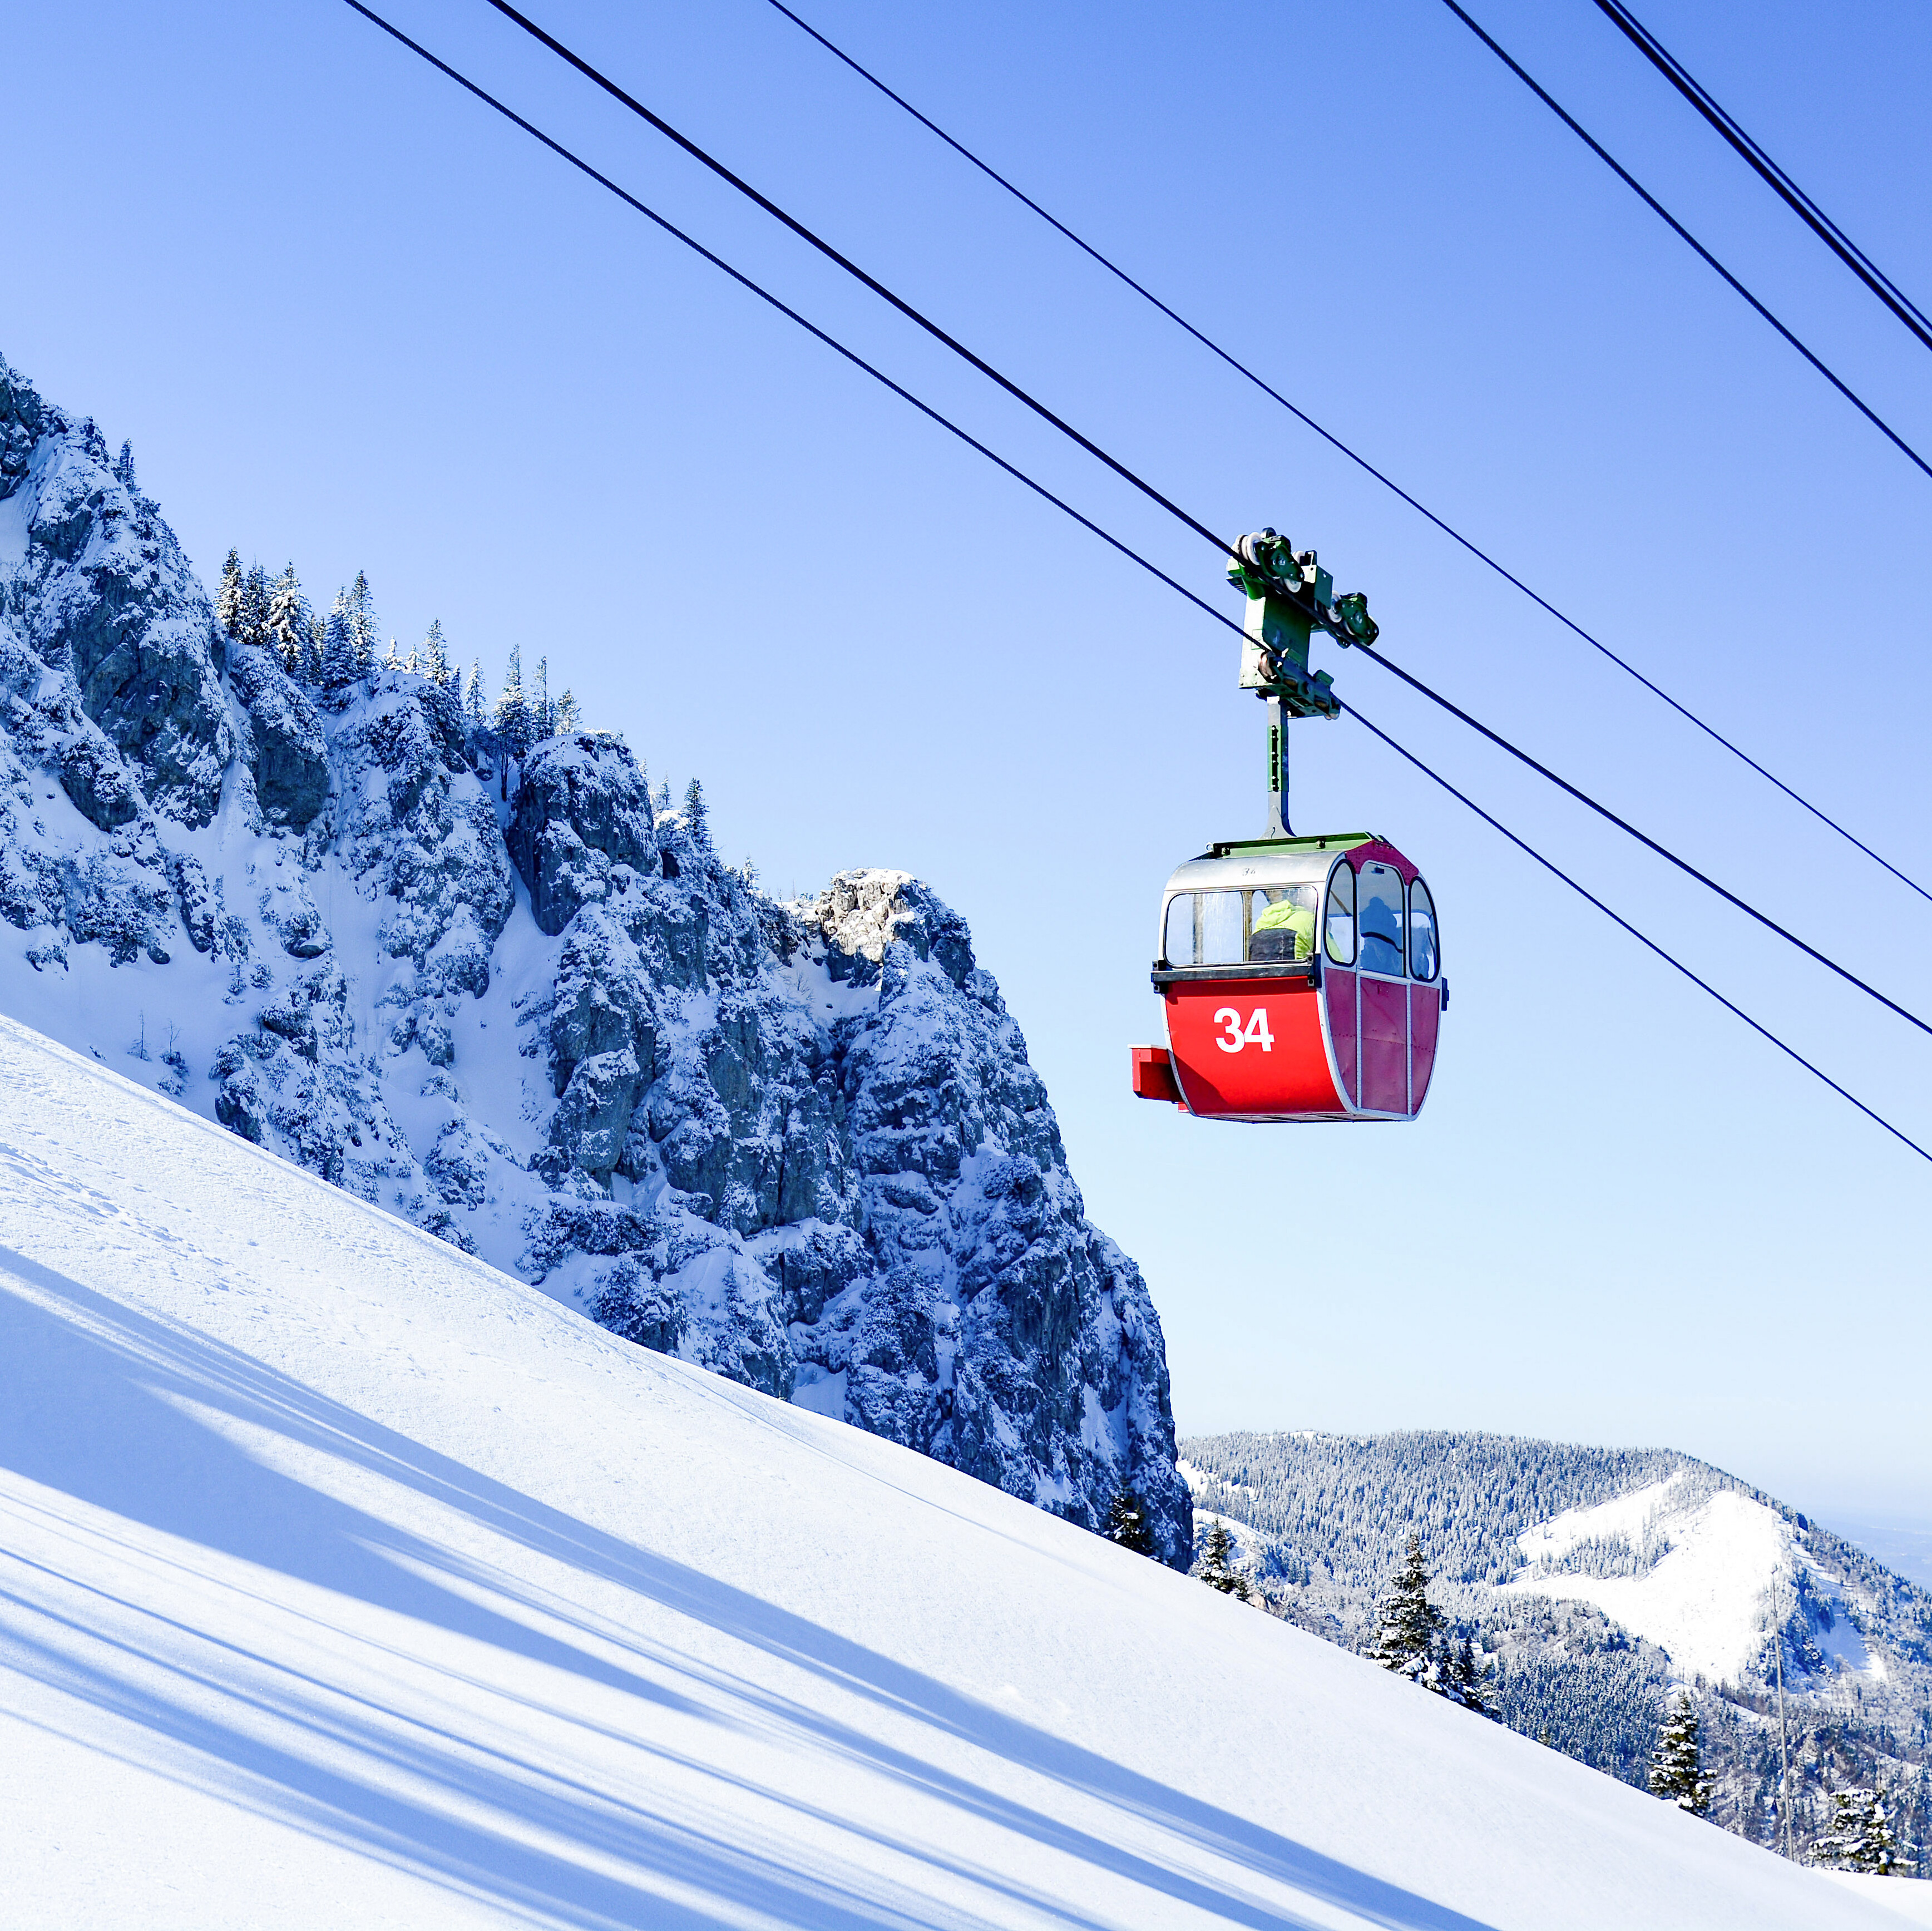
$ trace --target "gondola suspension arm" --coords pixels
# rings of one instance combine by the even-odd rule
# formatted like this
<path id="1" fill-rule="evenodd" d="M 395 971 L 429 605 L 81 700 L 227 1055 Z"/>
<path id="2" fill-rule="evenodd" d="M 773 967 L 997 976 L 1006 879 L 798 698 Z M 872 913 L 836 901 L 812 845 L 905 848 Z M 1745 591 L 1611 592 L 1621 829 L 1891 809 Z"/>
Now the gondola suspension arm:
<path id="1" fill-rule="evenodd" d="M 1342 707 L 1332 693 L 1330 673 L 1310 669 L 1310 644 L 1317 628 L 1334 636 L 1343 645 L 1372 645 L 1379 631 L 1362 592 L 1335 596 L 1330 573 L 1320 566 L 1314 550 L 1296 553 L 1288 539 L 1269 527 L 1237 539 L 1228 568 L 1228 580 L 1247 596 L 1239 682 L 1241 688 L 1253 690 L 1268 706 L 1268 787 L 1270 807 L 1265 837 L 1282 839 L 1293 835 L 1289 820 L 1290 764 L 1287 726 L 1291 718 L 1338 718 Z"/>

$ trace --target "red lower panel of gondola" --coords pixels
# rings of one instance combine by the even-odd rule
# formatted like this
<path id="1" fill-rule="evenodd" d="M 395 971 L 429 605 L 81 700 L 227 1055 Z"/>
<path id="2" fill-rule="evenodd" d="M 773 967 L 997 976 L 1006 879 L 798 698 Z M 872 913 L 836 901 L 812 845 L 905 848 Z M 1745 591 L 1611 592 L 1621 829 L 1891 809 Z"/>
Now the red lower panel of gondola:
<path id="1" fill-rule="evenodd" d="M 1347 1111 L 1330 1075 L 1319 992 L 1307 978 L 1171 983 L 1164 990 L 1173 1074 L 1187 1108 L 1200 1117 L 1257 1120 L 1342 1117 Z"/>
<path id="2" fill-rule="evenodd" d="M 1323 991 L 1335 1067 L 1339 1073 L 1341 1089 L 1352 1107 L 1358 1102 L 1359 1083 L 1358 1044 L 1356 975 L 1331 969 L 1325 971 Z"/>

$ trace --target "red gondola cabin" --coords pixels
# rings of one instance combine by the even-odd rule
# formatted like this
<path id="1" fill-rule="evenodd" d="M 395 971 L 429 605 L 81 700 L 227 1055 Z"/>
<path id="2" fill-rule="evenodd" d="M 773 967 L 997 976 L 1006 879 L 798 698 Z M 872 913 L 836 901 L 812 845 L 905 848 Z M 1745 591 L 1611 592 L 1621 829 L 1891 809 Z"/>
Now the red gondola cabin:
<path id="1" fill-rule="evenodd" d="M 1429 1087 L 1448 990 L 1442 976 L 1439 933 L 1432 895 L 1412 864 L 1386 841 L 1361 833 L 1222 844 L 1175 871 L 1165 889 L 1154 984 L 1164 1000 L 1168 1047 L 1133 1048 L 1133 1089 L 1139 1096 L 1169 1100 L 1198 1117 L 1258 1123 L 1412 1119 L 1420 1111 Z"/>

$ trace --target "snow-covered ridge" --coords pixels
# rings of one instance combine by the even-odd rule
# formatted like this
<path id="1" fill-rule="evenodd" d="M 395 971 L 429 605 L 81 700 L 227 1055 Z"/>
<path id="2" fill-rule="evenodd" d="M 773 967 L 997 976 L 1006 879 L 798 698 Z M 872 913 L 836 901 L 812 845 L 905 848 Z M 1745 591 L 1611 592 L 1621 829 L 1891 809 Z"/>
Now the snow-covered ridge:
<path id="1" fill-rule="evenodd" d="M 0 1810 L 8 1819 L 4 1918 L 20 1924 L 198 1931 L 349 1925 L 840 1931 L 1106 1931 L 1292 1925 L 1335 1931 L 1884 1931 L 1885 1906 L 1754 1849 L 930 1459 L 616 1339 L 552 1300 L 9 1021 L 0 1020 Z"/>
<path id="2" fill-rule="evenodd" d="M 572 733 L 509 753 L 426 676 L 276 651 L 243 623 L 225 629 L 165 522 L 90 422 L 76 422 L 0 364 L 0 1009 L 578 1308 L 632 1340 L 884 1435 L 1094 1528 L 1124 1483 L 1136 1490 L 1169 1561 L 1190 1553 L 1160 1321 L 1135 1264 L 1087 1220 L 1045 1090 L 963 919 L 904 872 L 850 871 L 813 899 L 781 907 L 712 850 L 699 792 L 676 810 L 618 739 Z"/>

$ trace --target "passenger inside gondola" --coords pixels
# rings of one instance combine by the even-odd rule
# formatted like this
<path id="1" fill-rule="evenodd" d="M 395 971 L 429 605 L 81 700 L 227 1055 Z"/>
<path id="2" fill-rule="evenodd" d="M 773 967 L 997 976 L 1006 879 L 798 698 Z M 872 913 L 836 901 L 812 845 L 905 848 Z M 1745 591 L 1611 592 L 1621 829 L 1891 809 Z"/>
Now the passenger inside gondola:
<path id="1" fill-rule="evenodd" d="M 1168 904 L 1165 945 L 1168 964 L 1185 967 L 1306 962 L 1313 955 L 1320 889 L 1312 884 L 1178 894 Z"/>
<path id="2" fill-rule="evenodd" d="M 1256 889 L 1252 895 L 1252 928 L 1247 958 L 1252 962 L 1301 962 L 1311 958 L 1314 950 L 1318 890 L 1313 885 Z"/>

